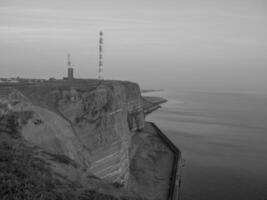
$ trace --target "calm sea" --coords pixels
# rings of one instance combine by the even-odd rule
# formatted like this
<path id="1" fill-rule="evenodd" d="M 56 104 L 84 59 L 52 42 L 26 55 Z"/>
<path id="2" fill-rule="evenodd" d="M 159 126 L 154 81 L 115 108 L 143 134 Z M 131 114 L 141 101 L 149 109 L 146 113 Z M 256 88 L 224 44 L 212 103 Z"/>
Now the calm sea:
<path id="1" fill-rule="evenodd" d="M 160 92 L 153 92 L 143 94 L 150 96 L 159 96 L 168 99 L 168 102 L 163 105 L 161 109 L 156 111 L 148 116 L 146 120 L 155 122 L 162 130 L 178 147 L 182 152 L 183 157 L 185 164 L 182 175 L 182 200 L 267 200 L 267 94 L 231 93 L 227 93 L 192 91 L 166 91 Z"/>

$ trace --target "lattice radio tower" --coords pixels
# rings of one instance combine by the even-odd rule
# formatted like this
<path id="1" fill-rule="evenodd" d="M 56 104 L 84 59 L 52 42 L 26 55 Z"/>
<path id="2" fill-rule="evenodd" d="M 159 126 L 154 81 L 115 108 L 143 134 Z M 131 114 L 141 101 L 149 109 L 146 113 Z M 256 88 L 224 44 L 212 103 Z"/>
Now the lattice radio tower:
<path id="1" fill-rule="evenodd" d="M 98 79 L 104 79 L 103 74 L 103 33 L 101 30 L 99 33 L 99 63 L 98 68 L 99 66 L 98 75 Z"/>

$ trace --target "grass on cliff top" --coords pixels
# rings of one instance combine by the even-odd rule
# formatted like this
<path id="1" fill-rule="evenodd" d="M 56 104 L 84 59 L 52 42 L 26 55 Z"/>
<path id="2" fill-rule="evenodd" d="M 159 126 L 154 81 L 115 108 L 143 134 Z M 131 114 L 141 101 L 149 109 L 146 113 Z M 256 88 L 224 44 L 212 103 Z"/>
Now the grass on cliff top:
<path id="1" fill-rule="evenodd" d="M 67 191 L 65 186 L 58 180 L 52 177 L 51 171 L 47 165 L 44 160 L 38 158 L 33 156 L 30 149 L 21 144 L 16 144 L 16 147 L 5 141 L 0 143 L 0 199 L 5 200 L 48 200 L 72 199 L 73 195 Z"/>

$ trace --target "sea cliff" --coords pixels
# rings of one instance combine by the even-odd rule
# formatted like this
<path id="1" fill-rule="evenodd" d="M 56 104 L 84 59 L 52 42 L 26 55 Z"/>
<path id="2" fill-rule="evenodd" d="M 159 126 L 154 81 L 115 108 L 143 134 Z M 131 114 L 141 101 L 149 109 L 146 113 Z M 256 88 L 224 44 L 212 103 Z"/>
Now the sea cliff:
<path id="1" fill-rule="evenodd" d="M 159 104 L 163 103 L 162 98 L 158 103 L 142 97 L 138 84 L 129 82 L 121 81 L 77 80 L 71 81 L 49 81 L 37 84 L 26 84 L 0 85 L 0 136 L 4 152 L 13 149 L 12 159 L 23 159 L 24 154 L 19 153 L 26 151 L 32 160 L 39 159 L 44 162 L 50 175 L 50 180 L 57 180 L 63 186 L 62 195 L 70 191 L 69 184 L 73 184 L 73 191 L 70 192 L 74 199 L 87 199 L 94 198 L 99 194 L 102 198 L 127 199 L 170 199 L 174 197 L 169 187 L 174 187 L 170 179 L 180 180 L 180 173 L 173 174 L 173 163 L 178 161 L 174 159 L 176 153 L 180 156 L 180 152 L 174 152 L 162 138 L 157 135 L 157 130 L 150 124 L 145 121 L 145 115 L 155 109 L 159 108 Z M 7 157 L 6 165 L 13 164 Z M 1 187 L 5 186 L 2 181 Z"/>

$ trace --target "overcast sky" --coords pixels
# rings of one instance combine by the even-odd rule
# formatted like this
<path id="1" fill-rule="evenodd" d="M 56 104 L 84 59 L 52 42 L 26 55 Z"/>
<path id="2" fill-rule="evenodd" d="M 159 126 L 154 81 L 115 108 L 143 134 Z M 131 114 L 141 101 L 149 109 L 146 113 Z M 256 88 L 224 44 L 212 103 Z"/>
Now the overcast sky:
<path id="1" fill-rule="evenodd" d="M 267 0 L 137 0 L 131 1 L 121 0 L 0 0 L 0 77 L 13 76 L 45 78 L 54 77 L 59 78 L 65 75 L 67 52 L 71 53 L 71 57 L 75 67 L 75 76 L 83 78 L 97 78 L 98 52 L 98 34 L 101 29 L 104 33 L 104 75 L 106 79 L 121 79 L 139 82 L 142 87 L 152 87 L 161 88 L 173 86 L 184 88 L 242 89 L 249 90 L 267 90 Z"/>

